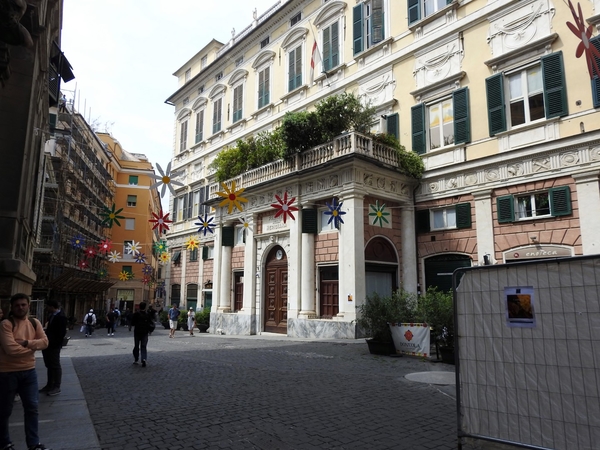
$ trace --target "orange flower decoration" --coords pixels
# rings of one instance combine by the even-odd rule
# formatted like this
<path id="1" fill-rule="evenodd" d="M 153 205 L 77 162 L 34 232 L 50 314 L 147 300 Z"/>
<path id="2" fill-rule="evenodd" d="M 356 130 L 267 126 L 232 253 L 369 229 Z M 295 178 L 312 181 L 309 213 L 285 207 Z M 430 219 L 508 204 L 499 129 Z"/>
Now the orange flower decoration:
<path id="1" fill-rule="evenodd" d="M 241 212 L 242 208 L 241 203 L 245 203 L 249 201 L 240 195 L 244 192 L 244 188 L 240 188 L 239 190 L 236 190 L 236 185 L 235 181 L 232 181 L 232 186 L 230 190 L 227 185 L 221 182 L 222 187 L 224 188 L 225 192 L 216 192 L 217 195 L 224 198 L 219 204 L 220 207 L 227 205 L 228 209 L 228 214 L 231 214 L 234 206 Z"/>

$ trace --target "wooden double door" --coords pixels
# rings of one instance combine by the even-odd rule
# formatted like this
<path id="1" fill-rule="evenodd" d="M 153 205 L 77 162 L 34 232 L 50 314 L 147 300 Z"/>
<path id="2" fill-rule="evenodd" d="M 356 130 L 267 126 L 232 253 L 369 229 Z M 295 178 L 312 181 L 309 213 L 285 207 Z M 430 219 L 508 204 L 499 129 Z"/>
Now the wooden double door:
<path id="1" fill-rule="evenodd" d="M 264 320 L 264 331 L 287 334 L 287 310 L 288 288 L 288 265 L 287 256 L 282 247 L 276 246 L 268 254 L 265 268 L 264 287 L 265 297 Z"/>

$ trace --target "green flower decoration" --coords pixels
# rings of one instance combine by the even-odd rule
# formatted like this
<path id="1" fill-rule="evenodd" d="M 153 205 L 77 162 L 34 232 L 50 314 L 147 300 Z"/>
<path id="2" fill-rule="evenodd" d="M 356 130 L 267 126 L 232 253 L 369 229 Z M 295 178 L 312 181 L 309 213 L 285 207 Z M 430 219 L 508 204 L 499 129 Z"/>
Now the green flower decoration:
<path id="1" fill-rule="evenodd" d="M 384 211 L 386 206 L 385 204 L 380 205 L 377 199 L 376 205 L 370 205 L 370 209 L 374 211 L 369 213 L 369 216 L 374 217 L 372 225 L 376 225 L 379 221 L 379 226 L 383 227 L 383 222 L 388 223 L 390 222 L 385 218 L 391 214 Z"/>
<path id="2" fill-rule="evenodd" d="M 156 253 L 160 254 L 166 251 L 168 247 L 167 241 L 161 240 L 154 243 L 154 249 Z"/>
<path id="3" fill-rule="evenodd" d="M 112 206 L 112 210 L 106 207 L 105 206 L 103 211 L 98 214 L 104 218 L 102 224 L 112 229 L 113 221 L 117 226 L 121 226 L 121 225 L 118 219 L 123 219 L 126 217 L 117 215 L 124 209 L 122 208 L 116 211 L 115 212 L 116 206 L 113 202 Z"/>

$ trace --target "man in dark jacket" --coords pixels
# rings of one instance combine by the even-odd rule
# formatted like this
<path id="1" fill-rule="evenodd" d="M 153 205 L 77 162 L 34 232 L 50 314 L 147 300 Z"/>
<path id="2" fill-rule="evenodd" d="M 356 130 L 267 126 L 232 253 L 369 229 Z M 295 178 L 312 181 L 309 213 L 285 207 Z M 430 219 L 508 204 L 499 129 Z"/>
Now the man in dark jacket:
<path id="1" fill-rule="evenodd" d="M 133 314 L 129 327 L 129 332 L 133 326 L 134 328 L 134 347 L 133 352 L 134 360 L 134 364 L 138 364 L 140 353 L 140 346 L 141 350 L 142 367 L 146 367 L 148 335 L 150 331 L 150 317 L 146 311 L 146 303 L 142 301 L 139 305 L 139 310 Z"/>
<path id="2" fill-rule="evenodd" d="M 47 384 L 39 392 L 45 392 L 50 396 L 54 396 L 61 393 L 62 368 L 60 362 L 60 354 L 64 337 L 65 337 L 67 328 L 67 318 L 56 300 L 46 300 L 46 308 L 48 316 L 48 320 L 45 331 L 48 339 L 48 347 L 42 351 L 44 363 L 47 369 Z"/>

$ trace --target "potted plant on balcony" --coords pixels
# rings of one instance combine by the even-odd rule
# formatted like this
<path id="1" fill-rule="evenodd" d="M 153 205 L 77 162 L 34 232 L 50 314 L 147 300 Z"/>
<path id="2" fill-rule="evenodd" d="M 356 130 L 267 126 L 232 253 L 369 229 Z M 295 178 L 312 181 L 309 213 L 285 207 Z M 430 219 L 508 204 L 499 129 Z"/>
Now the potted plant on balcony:
<path id="1" fill-rule="evenodd" d="M 208 328 L 209 328 L 210 316 L 210 310 L 209 308 L 205 308 L 201 311 L 197 311 L 195 315 L 196 325 L 200 332 L 203 333 L 207 332 Z"/>
<path id="2" fill-rule="evenodd" d="M 431 328 L 431 334 L 436 347 L 436 351 L 444 363 L 454 364 L 454 309 L 452 292 L 446 291 L 440 291 L 435 288 L 428 288 L 427 292 L 419 300 L 419 313 L 423 320 L 429 324 Z"/>

